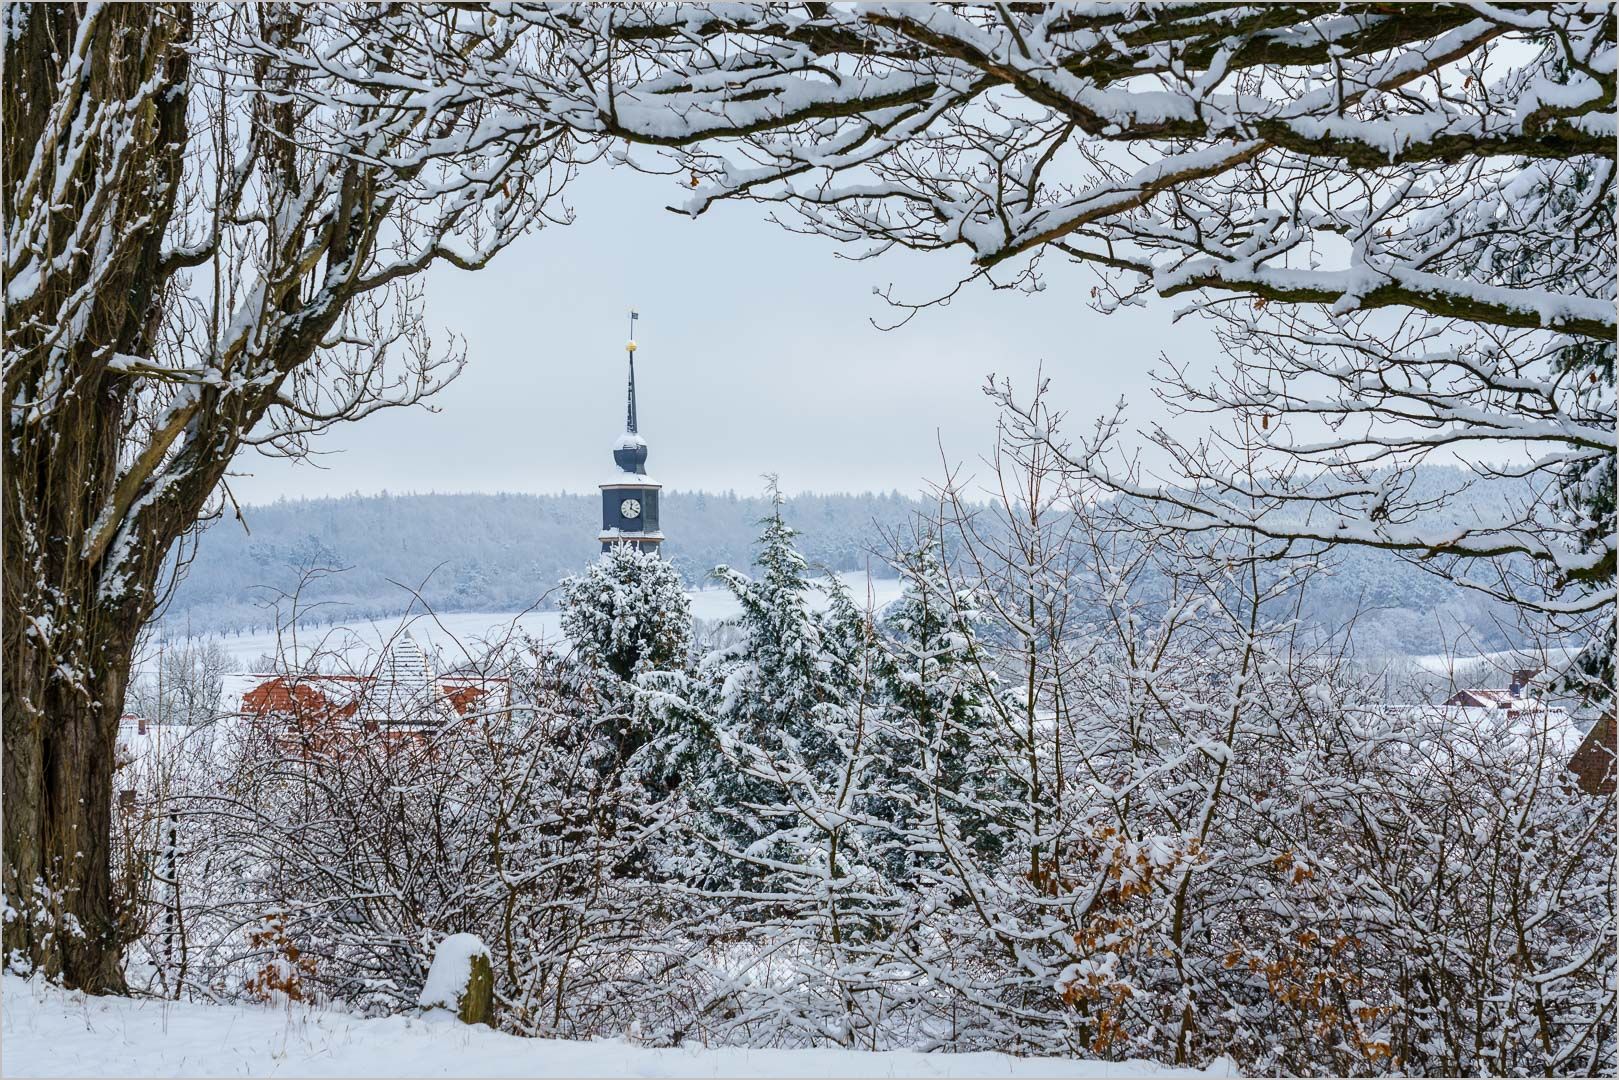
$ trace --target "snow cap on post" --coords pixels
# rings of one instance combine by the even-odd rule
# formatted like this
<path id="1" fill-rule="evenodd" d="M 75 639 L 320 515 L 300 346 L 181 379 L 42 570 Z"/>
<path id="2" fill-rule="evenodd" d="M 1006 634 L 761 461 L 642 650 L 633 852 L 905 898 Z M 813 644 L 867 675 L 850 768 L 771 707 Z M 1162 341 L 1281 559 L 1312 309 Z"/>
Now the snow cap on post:
<path id="1" fill-rule="evenodd" d="M 491 1024 L 493 1017 L 493 987 L 492 966 L 488 949 L 477 935 L 462 933 L 448 936 L 436 946 L 432 965 L 417 1004 L 424 1009 L 442 1008 L 454 1013 L 464 1024 Z"/>

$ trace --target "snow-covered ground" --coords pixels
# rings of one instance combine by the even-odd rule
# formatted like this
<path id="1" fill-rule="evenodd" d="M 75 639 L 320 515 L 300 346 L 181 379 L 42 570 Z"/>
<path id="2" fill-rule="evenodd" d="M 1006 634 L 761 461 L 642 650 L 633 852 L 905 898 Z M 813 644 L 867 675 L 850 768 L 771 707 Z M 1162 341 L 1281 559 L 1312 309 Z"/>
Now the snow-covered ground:
<path id="1" fill-rule="evenodd" d="M 1566 648 L 1507 650 L 1475 655 L 1435 654 L 1410 657 L 1411 663 L 1422 670 L 1475 686 L 1506 685 L 1512 673 L 1520 669 L 1559 670 L 1571 660 L 1577 650 Z"/>
<path id="2" fill-rule="evenodd" d="M 990 1052 L 960 1055 L 837 1050 L 653 1049 L 616 1040 L 585 1042 L 525 1039 L 459 1024 L 445 1015 L 364 1019 L 306 1008 L 227 1006 L 83 996 L 7 974 L 0 1004 L 0 1074 L 7 1076 L 295 1076 L 328 1077 L 428 1076 L 511 1077 L 1108 1077 L 1112 1078 L 1230 1076 L 1234 1071 L 1222 1066 L 1207 1072 L 1169 1069 L 1146 1063 L 1115 1063 L 1053 1058 L 1019 1058 Z"/>
<path id="3" fill-rule="evenodd" d="M 313 649 L 326 654 L 339 654 L 354 660 L 378 653 L 384 645 L 407 629 L 422 645 L 438 650 L 449 664 L 463 660 L 462 649 L 475 653 L 480 645 L 502 641 L 519 632 L 541 641 L 561 642 L 560 611 L 552 611 L 417 613 L 371 620 L 354 620 L 327 626 L 299 627 L 296 646 L 301 654 Z M 261 656 L 292 650 L 292 634 L 257 633 L 219 638 L 222 645 L 246 667 L 254 665 Z M 858 603 L 880 607 L 897 598 L 903 589 L 899 579 L 871 578 L 858 571 L 837 575 Z M 693 618 L 712 621 L 736 615 L 740 609 L 729 590 L 716 587 L 691 590 L 687 592 Z M 823 607 L 826 599 L 818 590 L 810 591 L 811 607 Z M 145 660 L 150 664 L 157 652 L 151 647 Z"/>

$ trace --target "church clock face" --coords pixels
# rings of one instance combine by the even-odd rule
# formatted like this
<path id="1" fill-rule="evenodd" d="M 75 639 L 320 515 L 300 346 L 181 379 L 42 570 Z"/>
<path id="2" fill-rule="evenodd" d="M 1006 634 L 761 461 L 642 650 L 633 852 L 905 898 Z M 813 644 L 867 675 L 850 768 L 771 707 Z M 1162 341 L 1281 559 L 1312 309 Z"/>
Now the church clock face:
<path id="1" fill-rule="evenodd" d="M 637 499 L 631 498 L 627 498 L 622 501 L 620 505 L 620 512 L 625 519 L 635 519 L 639 517 L 641 513 L 641 504 Z"/>

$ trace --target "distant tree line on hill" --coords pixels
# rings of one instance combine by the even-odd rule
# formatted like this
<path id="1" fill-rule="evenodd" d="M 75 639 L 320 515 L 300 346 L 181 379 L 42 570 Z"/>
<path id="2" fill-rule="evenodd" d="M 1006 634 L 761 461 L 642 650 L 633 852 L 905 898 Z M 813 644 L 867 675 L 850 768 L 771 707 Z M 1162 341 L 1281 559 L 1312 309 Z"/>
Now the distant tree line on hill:
<path id="1" fill-rule="evenodd" d="M 312 568 L 341 570 L 305 583 L 297 605 L 304 621 L 329 623 L 398 615 L 416 599 L 438 611 L 515 611 L 556 605 L 556 585 L 595 558 L 599 503 L 597 494 L 384 494 L 290 500 L 243 508 L 250 533 L 228 520 L 213 526 L 203 537 L 165 616 L 163 632 L 170 636 L 225 634 L 270 626 L 288 611 L 283 601 Z M 1334 569 L 1315 590 L 1303 619 L 1318 630 L 1337 631 L 1352 624 L 1355 646 L 1365 654 L 1428 654 L 1454 647 L 1476 653 L 1522 645 L 1525 639 L 1504 604 L 1454 587 L 1386 552 L 1352 547 L 1334 554 Z M 892 493 L 805 494 L 785 499 L 781 516 L 800 533 L 802 553 L 815 572 L 861 571 L 892 578 L 884 533 L 927 509 L 923 499 Z M 708 584 L 713 567 L 750 563 L 759 522 L 773 513 L 764 495 L 671 491 L 664 496 L 669 537 L 664 552 L 692 588 Z M 1463 519 L 1494 490 L 1484 486 L 1449 510 Z M 1423 482 L 1442 489 L 1453 469 L 1424 469 Z"/>
<path id="2" fill-rule="evenodd" d="M 169 632 L 189 626 L 193 633 L 225 632 L 273 622 L 275 601 L 296 588 L 306 569 L 341 569 L 307 586 L 299 605 L 312 619 L 333 620 L 389 616 L 405 610 L 415 595 L 438 611 L 517 611 L 554 602 L 553 590 L 563 578 L 580 571 L 598 554 L 599 494 L 383 494 L 283 501 L 243 508 L 249 532 L 227 520 L 207 531 L 164 618 Z M 894 491 L 887 494 L 810 494 L 787 500 L 782 513 L 805 534 L 804 553 L 816 569 L 837 572 L 870 568 L 875 576 L 894 576 L 884 561 L 870 553 L 881 548 L 878 523 L 904 521 L 922 505 Z M 715 565 L 748 562 L 758 521 L 771 513 L 769 501 L 754 494 L 670 491 L 664 494 L 664 514 L 669 526 L 665 554 L 693 585 L 700 584 Z"/>

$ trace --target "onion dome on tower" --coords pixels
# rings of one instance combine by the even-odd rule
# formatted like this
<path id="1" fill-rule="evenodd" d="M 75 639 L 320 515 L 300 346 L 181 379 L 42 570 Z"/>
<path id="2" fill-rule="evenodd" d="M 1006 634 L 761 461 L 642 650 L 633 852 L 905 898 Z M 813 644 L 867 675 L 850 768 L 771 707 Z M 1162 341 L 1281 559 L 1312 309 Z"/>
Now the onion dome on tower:
<path id="1" fill-rule="evenodd" d="M 631 337 L 626 346 L 628 362 L 627 405 L 625 431 L 614 445 L 613 457 L 618 470 L 614 476 L 602 484 L 602 527 L 599 537 L 604 553 L 616 544 L 630 544 L 644 551 L 657 551 L 663 539 L 659 523 L 659 494 L 662 486 L 647 475 L 645 465 L 648 455 L 647 441 L 639 434 L 634 362 L 637 345 L 634 339 L 634 327 L 638 314 L 631 312 Z"/>

